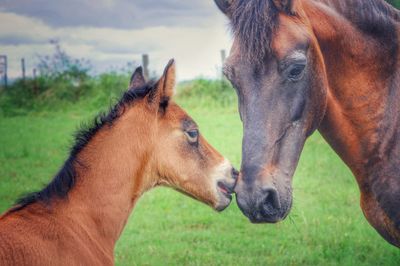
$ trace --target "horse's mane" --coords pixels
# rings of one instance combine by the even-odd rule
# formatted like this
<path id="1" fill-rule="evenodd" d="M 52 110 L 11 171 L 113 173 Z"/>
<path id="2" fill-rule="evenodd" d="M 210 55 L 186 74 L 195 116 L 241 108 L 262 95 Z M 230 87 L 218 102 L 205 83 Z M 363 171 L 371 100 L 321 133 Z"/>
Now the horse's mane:
<path id="1" fill-rule="evenodd" d="M 31 193 L 17 200 L 14 206 L 10 211 L 13 212 L 20 210 L 33 203 L 40 202 L 48 205 L 52 199 L 57 198 L 62 199 L 67 197 L 68 193 L 74 186 L 76 182 L 76 165 L 85 165 L 77 159 L 78 155 L 101 129 L 106 126 L 111 127 L 116 120 L 124 113 L 125 109 L 133 104 L 136 100 L 141 99 L 152 93 L 154 86 L 154 82 L 150 82 L 142 87 L 129 90 L 123 94 L 120 100 L 105 113 L 101 113 L 96 116 L 93 122 L 82 126 L 75 134 L 75 141 L 70 151 L 69 157 L 50 183 L 41 190 L 36 192 Z"/>
<path id="2" fill-rule="evenodd" d="M 375 35 L 383 34 L 389 30 L 387 27 L 393 28 L 393 22 L 400 22 L 400 12 L 390 4 L 383 0 L 371 0 L 367 1 L 363 0 L 314 0 L 320 2 L 332 8 L 342 15 L 365 33 Z"/>
<path id="3" fill-rule="evenodd" d="M 396 21 L 400 21 L 400 11 L 388 3 L 384 0 L 371 0 L 367 1 L 363 0 L 313 0 L 319 2 L 320 2 L 332 7 L 340 13 L 345 15 L 349 20 L 354 21 L 364 20 L 365 21 L 378 21 L 382 19 L 392 19 Z"/>
<path id="4" fill-rule="evenodd" d="M 271 51 L 270 43 L 277 24 L 278 11 L 271 0 L 237 0 L 232 2 L 230 9 L 231 27 L 234 35 L 241 44 L 242 49 L 242 53 L 246 58 L 255 63 L 260 63 Z M 379 37 L 383 36 L 387 37 L 393 35 L 393 22 L 400 22 L 400 12 L 389 4 L 383 0 L 308 0 L 319 2 L 332 8 L 345 17 L 357 27 L 367 34 L 371 34 Z"/>

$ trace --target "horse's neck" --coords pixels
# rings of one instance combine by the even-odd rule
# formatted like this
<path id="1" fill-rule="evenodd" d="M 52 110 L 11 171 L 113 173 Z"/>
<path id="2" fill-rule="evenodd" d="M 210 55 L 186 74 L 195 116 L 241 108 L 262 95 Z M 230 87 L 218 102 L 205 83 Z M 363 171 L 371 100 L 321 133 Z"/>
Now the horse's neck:
<path id="1" fill-rule="evenodd" d="M 386 167 L 400 167 L 400 136 L 398 130 L 400 123 L 400 106 L 397 102 L 400 98 L 400 79 L 397 62 L 399 62 L 398 44 L 397 40 L 399 30 L 397 24 L 393 23 L 392 31 L 388 33 L 379 33 L 375 36 L 364 32 L 352 23 L 325 5 L 308 2 L 309 16 L 324 57 L 329 84 L 327 113 L 320 127 L 320 131 L 331 145 L 353 171 L 362 187 L 366 176 L 372 172 L 381 171 Z"/>
<path id="2" fill-rule="evenodd" d="M 329 143 L 353 172 L 358 182 L 361 192 L 361 206 L 369 222 L 390 242 L 398 246 L 400 242 L 400 197 L 400 102 L 399 40 L 399 24 L 395 18 L 388 19 L 380 17 L 386 14 L 381 10 L 363 10 L 364 14 L 356 14 L 351 18 L 347 15 L 342 15 L 331 7 L 314 1 L 304 0 L 303 4 L 307 7 L 307 13 L 318 41 L 325 63 L 329 85 L 327 111 L 319 129 L 322 134 Z M 327 3 L 341 3 L 343 11 L 347 3 L 353 2 L 362 3 L 357 1 L 335 1 L 323 0 Z M 367 3 L 369 8 L 374 5 L 383 3 L 379 0 Z M 351 10 L 350 12 L 360 12 L 360 10 Z M 391 12 L 387 14 L 392 16 Z"/>
<path id="3" fill-rule="evenodd" d="M 122 123 L 117 123 L 110 129 L 103 130 L 98 133 L 78 157 L 77 174 L 77 184 L 69 193 L 68 200 L 60 203 L 60 214 L 65 215 L 78 226 L 89 234 L 91 239 L 95 239 L 102 246 L 106 246 L 110 250 L 114 248 L 115 243 L 119 237 L 138 198 L 153 185 L 149 178 L 147 149 L 146 144 L 146 137 L 135 135 L 133 125 L 126 127 Z"/>

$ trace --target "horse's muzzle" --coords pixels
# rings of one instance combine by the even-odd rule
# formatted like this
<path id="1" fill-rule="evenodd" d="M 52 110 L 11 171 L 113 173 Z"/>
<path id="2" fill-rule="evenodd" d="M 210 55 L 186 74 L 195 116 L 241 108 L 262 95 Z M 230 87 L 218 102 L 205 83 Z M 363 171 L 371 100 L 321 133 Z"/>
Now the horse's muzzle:
<path id="1" fill-rule="evenodd" d="M 259 190 L 255 193 L 246 193 L 246 191 L 239 188 L 236 189 L 236 195 L 237 203 L 240 209 L 247 218 L 253 223 L 276 223 L 284 219 L 288 214 L 290 210 L 291 206 L 291 197 L 280 195 L 279 191 L 273 186 L 269 186 L 263 188 Z"/>

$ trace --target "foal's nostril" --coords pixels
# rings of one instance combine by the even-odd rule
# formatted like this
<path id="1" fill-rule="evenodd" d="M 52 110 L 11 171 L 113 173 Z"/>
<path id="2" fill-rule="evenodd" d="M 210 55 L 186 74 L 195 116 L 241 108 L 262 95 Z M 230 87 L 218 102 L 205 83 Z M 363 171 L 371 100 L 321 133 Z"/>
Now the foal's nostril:
<path id="1" fill-rule="evenodd" d="M 238 171 L 234 168 L 232 168 L 231 175 L 233 179 L 237 180 L 239 176 L 239 171 Z"/>

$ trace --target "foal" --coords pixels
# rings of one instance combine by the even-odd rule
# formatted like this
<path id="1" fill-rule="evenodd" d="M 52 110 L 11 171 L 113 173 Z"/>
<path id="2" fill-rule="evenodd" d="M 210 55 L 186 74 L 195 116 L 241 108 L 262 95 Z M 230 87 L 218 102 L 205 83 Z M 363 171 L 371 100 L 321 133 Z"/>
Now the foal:
<path id="1" fill-rule="evenodd" d="M 227 207 L 231 200 L 230 193 L 233 189 L 238 174 L 227 160 L 211 147 L 199 133 L 196 123 L 176 104 L 171 100 L 175 83 L 175 64 L 171 60 L 159 81 L 155 84 L 145 83 L 141 68 L 137 69 L 131 79 L 130 88 L 108 115 L 100 117 L 92 128 L 78 134 L 75 145 L 69 158 L 51 183 L 41 191 L 34 193 L 23 199 L 12 209 L 0 217 L 0 265 L 110 265 L 114 263 L 113 252 L 116 243 L 136 202 L 143 193 L 158 185 L 170 186 L 220 211 Z"/>

